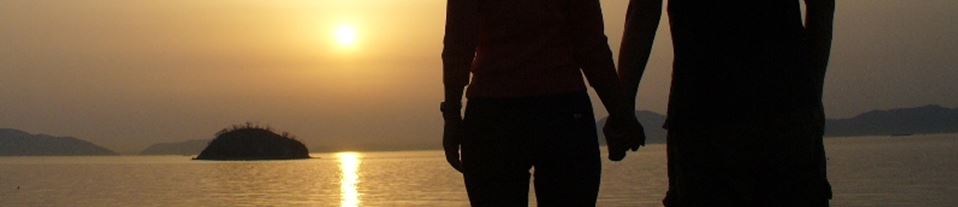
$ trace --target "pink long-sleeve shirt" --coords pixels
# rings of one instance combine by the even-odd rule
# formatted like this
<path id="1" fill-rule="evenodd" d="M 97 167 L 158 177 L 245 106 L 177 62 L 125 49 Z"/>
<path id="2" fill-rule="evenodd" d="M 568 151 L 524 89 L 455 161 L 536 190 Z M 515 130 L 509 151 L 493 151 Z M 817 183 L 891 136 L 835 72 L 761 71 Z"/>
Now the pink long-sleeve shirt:
<path id="1" fill-rule="evenodd" d="M 514 97 L 546 95 L 585 91 L 583 72 L 591 84 L 600 81 L 616 81 L 614 76 L 590 75 L 598 73 L 614 73 L 614 66 L 604 31 L 599 0 L 448 0 L 443 55 L 442 53 L 445 86 L 468 86 L 467 97 Z"/>

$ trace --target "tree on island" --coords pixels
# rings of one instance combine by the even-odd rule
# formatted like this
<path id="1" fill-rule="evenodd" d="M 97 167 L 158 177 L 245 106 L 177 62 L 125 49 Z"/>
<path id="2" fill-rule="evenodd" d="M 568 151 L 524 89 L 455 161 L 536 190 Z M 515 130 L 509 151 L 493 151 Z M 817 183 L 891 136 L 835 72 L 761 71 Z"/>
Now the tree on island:
<path id="1" fill-rule="evenodd" d="M 310 158 L 308 150 L 304 144 L 297 140 L 294 136 L 287 132 L 280 134 L 275 133 L 269 126 L 263 127 L 248 122 L 244 125 L 234 125 L 229 128 L 225 128 L 216 133 L 216 136 L 208 145 L 195 159 L 200 160 L 260 160 L 283 159 L 305 159 Z"/>

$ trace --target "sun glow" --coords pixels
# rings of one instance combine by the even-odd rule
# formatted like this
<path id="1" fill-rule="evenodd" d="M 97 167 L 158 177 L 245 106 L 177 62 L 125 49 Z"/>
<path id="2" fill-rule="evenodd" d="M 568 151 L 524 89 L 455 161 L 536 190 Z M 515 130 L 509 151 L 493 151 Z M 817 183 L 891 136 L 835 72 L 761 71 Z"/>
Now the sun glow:
<path id="1" fill-rule="evenodd" d="M 359 182 L 359 174 L 358 174 L 361 161 L 360 153 L 354 152 L 342 152 L 334 154 L 340 162 L 341 176 L 341 207 L 356 207 L 360 205 L 360 200 L 357 186 Z"/>
<path id="2" fill-rule="evenodd" d="M 351 25 L 345 24 L 341 25 L 335 29 L 335 33 L 334 35 L 336 43 L 341 47 L 347 47 L 347 48 L 355 46 L 358 40 L 358 33 L 356 28 Z"/>

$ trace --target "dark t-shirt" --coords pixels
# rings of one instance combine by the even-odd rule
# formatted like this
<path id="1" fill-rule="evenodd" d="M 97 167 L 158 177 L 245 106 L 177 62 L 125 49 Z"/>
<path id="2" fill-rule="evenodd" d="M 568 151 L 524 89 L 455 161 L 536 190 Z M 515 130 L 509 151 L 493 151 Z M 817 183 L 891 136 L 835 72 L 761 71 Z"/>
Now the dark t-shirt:
<path id="1" fill-rule="evenodd" d="M 804 44 L 804 32 L 799 1 L 789 0 L 699 1 L 695 0 L 671 0 L 668 7 L 675 52 L 673 79 L 669 107 L 669 128 L 721 126 L 725 124 L 759 124 L 766 120 L 780 118 L 791 119 L 816 119 L 821 114 L 820 88 L 815 86 L 815 74 L 806 64 Z"/>
<path id="2" fill-rule="evenodd" d="M 826 177 L 825 156 L 822 140 L 824 118 L 821 102 L 820 72 L 809 65 L 799 0 L 730 0 L 726 1 L 670 0 L 669 11 L 675 54 L 668 120 L 669 136 L 669 191 L 665 206 L 827 206 L 831 193 Z"/>

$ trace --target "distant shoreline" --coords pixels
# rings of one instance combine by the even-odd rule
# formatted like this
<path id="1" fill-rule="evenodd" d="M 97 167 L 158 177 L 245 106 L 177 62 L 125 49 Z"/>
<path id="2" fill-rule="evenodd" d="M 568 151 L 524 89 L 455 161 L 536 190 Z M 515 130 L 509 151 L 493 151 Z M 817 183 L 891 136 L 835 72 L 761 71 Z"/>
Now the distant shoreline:
<path id="1" fill-rule="evenodd" d="M 275 160 L 301 160 L 322 159 L 322 157 L 315 155 L 324 154 L 332 154 L 344 152 L 375 153 L 415 152 L 434 152 L 443 150 L 438 148 L 436 149 L 414 149 L 404 150 L 400 149 L 392 150 L 352 150 L 330 151 L 326 150 L 322 151 L 311 151 L 309 158 L 287 159 L 272 159 Z M 825 140 L 833 139 L 837 140 L 842 139 L 901 139 L 924 138 L 932 136 L 955 135 L 953 138 L 958 139 L 958 133 L 924 133 L 922 134 L 911 134 L 907 136 L 875 135 L 851 136 L 826 136 Z M 113 157 L 117 156 L 140 157 L 186 157 L 190 159 L 194 159 L 196 155 L 175 155 L 171 154 L 165 155 L 126 154 L 125 154 L 116 154 L 112 155 L 24 155 L 0 156 L 0 158 L 31 157 Z M 260 161 L 271 160 L 269 159 L 245 159 L 241 160 L 201 160 L 204 161 Z M 660 146 L 665 145 L 664 143 L 651 143 L 646 146 Z M 606 145 L 601 145 L 600 148 L 604 149 Z"/>

